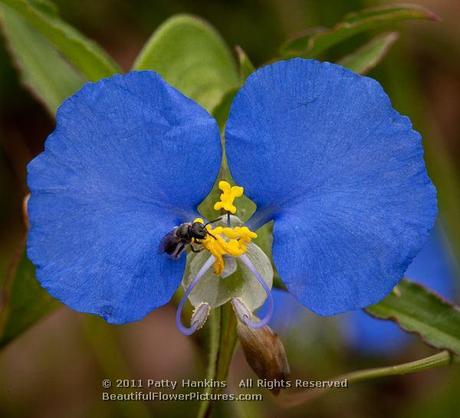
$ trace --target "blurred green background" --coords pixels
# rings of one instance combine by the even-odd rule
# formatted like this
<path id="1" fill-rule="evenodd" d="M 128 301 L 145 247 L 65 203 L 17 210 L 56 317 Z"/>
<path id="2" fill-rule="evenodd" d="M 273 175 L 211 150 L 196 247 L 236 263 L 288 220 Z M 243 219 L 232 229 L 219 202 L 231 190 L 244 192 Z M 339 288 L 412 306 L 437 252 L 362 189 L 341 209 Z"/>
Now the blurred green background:
<path id="1" fill-rule="evenodd" d="M 172 379 L 203 377 L 206 364 L 199 355 L 195 342 L 179 334 L 174 326 L 174 307 L 164 307 L 141 322 L 120 327 L 111 327 L 99 320 L 61 308 L 9 345 L 0 355 L 0 417 L 175 417 L 193 413 L 198 404 L 176 403 L 105 403 L 100 400 L 100 379 L 118 377 Z M 410 116 L 415 126 L 424 136 L 429 170 L 438 188 L 441 211 L 445 219 L 446 231 L 456 255 L 460 252 L 460 105 L 460 1 L 456 0 L 420 0 L 411 2 L 426 6 L 442 18 L 442 22 L 415 22 L 401 24 L 401 36 L 384 61 L 370 74 L 381 82 L 399 111 Z M 212 23 L 231 47 L 241 45 L 255 65 L 259 66 L 275 57 L 282 42 L 310 26 L 332 26 L 346 13 L 367 6 L 391 2 L 352 0 L 305 1 L 299 0 L 135 0 L 56 0 L 61 16 L 89 37 L 97 41 L 127 70 L 154 29 L 172 14 L 187 12 L 197 15 Z M 309 404 L 284 411 L 266 391 L 264 403 L 221 404 L 217 416 L 358 417 L 460 417 L 458 394 L 460 390 L 460 374 L 458 368 L 445 368 L 417 375 L 379 380 L 332 393 Z M 5 43 L 0 42 L 0 273 L 3 280 L 23 229 L 21 214 L 22 199 L 25 194 L 25 164 L 42 149 L 44 140 L 53 127 L 53 120 L 42 106 L 20 83 Z M 431 349 L 418 341 L 392 358 L 377 358 L 352 353 L 341 344 L 334 319 L 318 318 L 306 313 L 301 328 L 282 334 L 295 377 L 325 378 L 356 369 L 410 360 L 432 353 Z M 253 375 L 239 350 L 231 367 L 230 382 Z M 350 50 L 361 41 L 359 37 L 344 45 Z"/>

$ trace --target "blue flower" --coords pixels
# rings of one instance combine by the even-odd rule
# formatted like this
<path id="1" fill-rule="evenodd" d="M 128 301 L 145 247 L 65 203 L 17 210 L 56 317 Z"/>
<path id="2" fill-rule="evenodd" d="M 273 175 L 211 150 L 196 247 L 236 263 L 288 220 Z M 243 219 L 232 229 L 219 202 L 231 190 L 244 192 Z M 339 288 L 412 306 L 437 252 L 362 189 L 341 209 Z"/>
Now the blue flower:
<path id="1" fill-rule="evenodd" d="M 275 265 L 289 291 L 304 305 L 318 314 L 329 315 L 364 307 L 379 301 L 394 287 L 424 243 L 436 216 L 435 190 L 426 173 L 420 135 L 412 129 L 409 119 L 396 112 L 379 84 L 337 65 L 310 60 L 294 59 L 263 67 L 250 76 L 234 100 L 225 131 L 227 159 L 232 175 L 257 205 L 257 210 L 245 225 L 254 230 L 274 219 L 273 257 Z M 197 205 L 204 199 L 216 180 L 221 162 L 221 146 L 217 124 L 205 110 L 170 86 L 153 72 L 135 72 L 89 84 L 65 102 L 58 111 L 56 129 L 46 141 L 45 151 L 30 163 L 28 179 L 31 195 L 29 206 L 30 228 L 27 253 L 36 266 L 39 282 L 53 295 L 76 310 L 101 315 L 111 323 L 123 323 L 140 319 L 154 309 L 168 302 L 180 282 L 184 268 L 184 257 L 173 260 L 157 252 L 160 241 L 172 228 L 195 219 Z M 203 308 L 200 318 L 208 314 Z"/>
<path id="2" fill-rule="evenodd" d="M 196 216 L 196 206 L 206 197 L 214 182 L 220 168 L 221 150 L 219 131 L 216 123 L 204 109 L 168 85 L 154 72 L 134 72 L 126 75 L 118 75 L 86 86 L 64 102 L 58 111 L 56 129 L 47 139 L 44 151 L 28 165 L 28 183 L 31 193 L 28 206 L 30 226 L 28 241 L 28 255 L 37 268 L 36 275 L 41 284 L 51 294 L 75 310 L 100 315 L 112 323 L 124 323 L 141 319 L 154 309 L 168 302 L 181 282 L 186 259 L 173 260 L 158 253 L 159 242 L 173 226 Z"/>
<path id="3" fill-rule="evenodd" d="M 436 211 L 435 190 L 425 170 L 420 135 L 412 129 L 411 122 L 393 109 L 387 95 L 375 80 L 357 75 L 337 65 L 299 59 L 293 59 L 262 68 L 251 76 L 235 98 L 226 129 L 226 152 L 233 177 L 256 203 L 258 210 L 247 224 L 254 229 L 274 218 L 273 258 L 278 271 L 289 291 L 303 304 L 318 314 L 329 315 L 364 307 L 377 302 L 395 286 L 423 244 L 434 222 Z"/>

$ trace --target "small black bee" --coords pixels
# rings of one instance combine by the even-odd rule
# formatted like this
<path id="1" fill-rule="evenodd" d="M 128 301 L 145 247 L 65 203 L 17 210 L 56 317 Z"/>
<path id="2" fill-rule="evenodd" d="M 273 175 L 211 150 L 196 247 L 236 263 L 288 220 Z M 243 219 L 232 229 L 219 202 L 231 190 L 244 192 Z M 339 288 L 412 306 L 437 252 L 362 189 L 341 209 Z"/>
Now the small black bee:
<path id="1" fill-rule="evenodd" d="M 208 234 L 215 239 L 216 239 L 206 228 L 207 225 L 214 223 L 220 220 L 222 218 L 218 218 L 205 224 L 197 222 L 189 223 L 184 223 L 175 228 L 162 239 L 160 246 L 160 251 L 167 254 L 174 259 L 178 259 L 185 250 L 188 244 L 193 252 L 199 252 L 203 249 L 195 249 L 192 243 L 195 240 L 204 240 Z"/>

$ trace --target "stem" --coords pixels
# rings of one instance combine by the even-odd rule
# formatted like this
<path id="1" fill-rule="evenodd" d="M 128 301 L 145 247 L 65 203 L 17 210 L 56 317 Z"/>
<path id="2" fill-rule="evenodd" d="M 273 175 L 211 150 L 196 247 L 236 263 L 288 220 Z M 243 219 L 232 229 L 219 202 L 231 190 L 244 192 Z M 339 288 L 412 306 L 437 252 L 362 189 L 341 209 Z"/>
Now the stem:
<path id="1" fill-rule="evenodd" d="M 219 355 L 216 377 L 217 380 L 225 380 L 227 377 L 237 340 L 237 335 L 236 331 L 237 321 L 232 308 L 230 304 L 228 303 L 221 308 L 221 324 L 220 343 L 218 357 Z"/>
<path id="2" fill-rule="evenodd" d="M 227 302 L 224 306 L 214 309 L 210 318 L 209 325 L 209 362 L 207 375 L 207 379 L 218 380 L 226 380 L 230 364 L 236 344 L 237 337 L 236 330 L 236 320 L 231 307 Z M 214 404 L 208 400 L 201 402 L 197 418 L 210 418 L 212 410 Z M 207 388 L 205 393 L 218 393 L 222 389 L 221 388 Z"/>
<path id="3" fill-rule="evenodd" d="M 329 381 L 337 381 L 341 382 L 345 381 L 349 384 L 382 377 L 401 375 L 420 372 L 425 370 L 448 365 L 459 360 L 448 351 L 444 350 L 431 356 L 418 360 L 397 365 L 357 371 L 342 375 L 328 380 Z M 294 407 L 312 400 L 328 392 L 335 388 L 331 387 L 329 388 L 320 388 L 311 390 L 307 392 L 289 394 L 285 394 L 279 397 L 279 404 L 285 407 Z"/>
<path id="4" fill-rule="evenodd" d="M 25 252 L 26 240 L 26 231 L 21 236 L 20 240 L 15 248 L 5 273 L 5 279 L 0 282 L 0 336 L 3 337 L 4 331 L 8 317 L 10 305 L 10 301 L 11 293 L 14 281 L 15 280 L 17 271 Z"/>
<path id="5" fill-rule="evenodd" d="M 352 372 L 342 376 L 342 380 L 347 379 L 349 383 L 356 383 L 365 380 L 388 376 L 403 375 L 411 373 L 415 373 L 430 369 L 447 365 L 453 362 L 453 356 L 447 351 L 442 351 L 438 353 L 422 359 L 398 365 Z"/>
<path id="6" fill-rule="evenodd" d="M 208 348 L 209 352 L 208 357 L 208 367 L 206 377 L 208 379 L 215 379 L 220 339 L 220 325 L 221 309 L 220 307 L 213 310 L 208 321 L 209 326 L 208 329 L 209 333 L 208 338 Z M 209 400 L 203 400 L 200 404 L 197 416 L 197 418 L 203 418 L 207 416 L 209 411 L 211 408 Z M 213 389 L 211 388 L 206 388 L 204 393 L 211 393 Z"/>

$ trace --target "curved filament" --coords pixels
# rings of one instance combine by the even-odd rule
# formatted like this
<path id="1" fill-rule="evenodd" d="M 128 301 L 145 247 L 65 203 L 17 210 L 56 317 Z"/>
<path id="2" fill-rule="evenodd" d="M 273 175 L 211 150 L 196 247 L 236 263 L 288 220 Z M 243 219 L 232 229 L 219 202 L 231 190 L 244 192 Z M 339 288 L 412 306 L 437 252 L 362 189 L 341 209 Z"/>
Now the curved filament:
<path id="1" fill-rule="evenodd" d="M 268 324 L 272 316 L 273 312 L 273 299 L 270 288 L 255 267 L 246 254 L 244 254 L 239 257 L 246 266 L 256 278 L 259 283 L 265 291 L 267 295 L 268 309 L 266 314 L 261 320 L 257 322 L 252 320 L 249 314 L 241 315 L 241 320 L 248 326 L 255 329 L 262 328 Z"/>
<path id="2" fill-rule="evenodd" d="M 192 334 L 204 324 L 197 321 L 193 321 L 193 316 L 192 319 L 191 327 L 187 327 L 182 324 L 181 317 L 183 308 L 189 296 L 200 280 L 211 267 L 215 261 L 215 257 L 211 256 L 202 266 L 193 280 L 189 286 L 186 290 L 178 306 L 176 313 L 176 325 L 180 332 L 184 335 L 188 336 Z"/>

